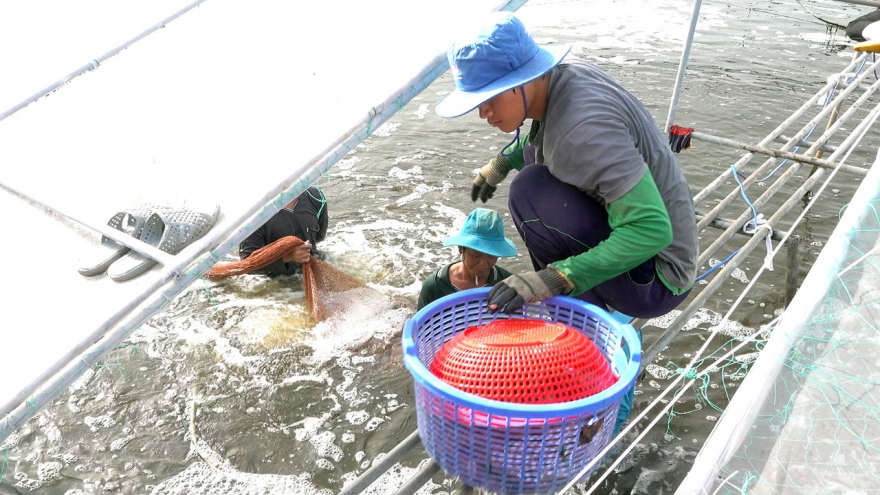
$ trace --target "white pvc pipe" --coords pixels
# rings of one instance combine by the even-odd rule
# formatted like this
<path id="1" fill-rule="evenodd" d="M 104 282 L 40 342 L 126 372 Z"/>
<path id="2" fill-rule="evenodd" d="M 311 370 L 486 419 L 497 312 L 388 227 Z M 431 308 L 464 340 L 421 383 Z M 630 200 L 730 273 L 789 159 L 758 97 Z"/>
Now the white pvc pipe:
<path id="1" fill-rule="evenodd" d="M 792 124 L 811 108 L 819 99 L 826 96 L 838 83 L 829 81 L 797 110 L 787 118 L 757 144 L 764 147 L 781 134 Z M 731 169 L 727 168 L 715 179 L 696 195 L 694 197 L 694 201 L 695 205 L 699 205 L 704 199 L 722 184 L 729 180 L 732 173 Z M 868 55 L 865 53 L 856 55 L 842 72 L 850 72 Z M 753 157 L 753 153 L 748 153 L 739 158 L 733 165 L 738 171 L 741 166 L 750 161 Z M 805 134 L 791 139 L 794 142 L 800 141 Z"/>
<path id="2" fill-rule="evenodd" d="M 694 34 L 700 11 L 701 5 L 701 0 L 695 0 L 691 17 L 689 29 L 683 49 L 679 65 L 666 123 L 664 129 L 664 133 L 667 133 L 671 127 L 675 117 L 684 77 L 689 59 L 689 55 L 693 40 Z"/>
<path id="3" fill-rule="evenodd" d="M 95 225 L 81 219 L 74 214 L 63 211 L 45 201 L 37 199 L 8 184 L 0 182 L 0 187 L 8 190 L 13 193 L 22 197 L 33 203 L 40 205 L 67 218 L 101 234 L 119 243 L 151 258 L 166 266 L 174 263 L 175 259 L 175 255 L 170 254 L 146 243 L 122 231 L 112 228 L 105 224 Z"/>
<path id="4" fill-rule="evenodd" d="M 196 1 L 144 31 L 126 42 L 107 52 L 103 55 L 90 61 L 85 65 L 12 107 L 0 114 L 0 121 L 1 121 L 42 97 L 47 95 L 73 79 L 88 71 L 95 69 L 103 62 L 117 54 L 139 40 L 156 31 L 164 27 L 168 23 L 176 19 L 193 8 L 198 6 L 206 0 L 196 0 Z"/>

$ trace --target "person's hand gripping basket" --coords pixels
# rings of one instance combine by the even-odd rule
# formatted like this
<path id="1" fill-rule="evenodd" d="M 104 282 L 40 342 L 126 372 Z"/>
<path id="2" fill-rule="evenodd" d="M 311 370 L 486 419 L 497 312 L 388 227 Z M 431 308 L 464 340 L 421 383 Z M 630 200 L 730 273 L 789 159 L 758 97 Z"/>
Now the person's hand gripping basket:
<path id="1" fill-rule="evenodd" d="M 427 306 L 406 322 L 403 334 L 404 362 L 414 379 L 418 429 L 425 448 L 440 467 L 469 486 L 505 494 L 551 493 L 559 490 L 580 473 L 610 441 L 621 398 L 637 377 L 640 359 L 639 339 L 631 326 L 615 322 L 607 312 L 576 299 L 560 296 L 525 305 L 514 314 L 490 313 L 487 306 L 488 289 L 475 289 L 447 296 Z M 468 368 L 485 366 L 466 357 L 454 363 L 448 343 L 476 356 L 480 349 L 495 354 L 484 361 L 502 369 L 514 359 L 518 367 L 534 368 L 503 383 L 510 370 L 497 369 L 483 373 L 469 373 Z M 528 337 L 518 343 L 503 335 L 490 333 L 497 320 L 529 320 L 506 322 Z M 541 379 L 557 365 L 556 374 L 569 379 Z M 531 331 L 535 320 L 548 325 L 537 334 Z M 545 384 L 536 394 L 527 383 Z M 571 359 L 571 351 L 584 350 Z"/>

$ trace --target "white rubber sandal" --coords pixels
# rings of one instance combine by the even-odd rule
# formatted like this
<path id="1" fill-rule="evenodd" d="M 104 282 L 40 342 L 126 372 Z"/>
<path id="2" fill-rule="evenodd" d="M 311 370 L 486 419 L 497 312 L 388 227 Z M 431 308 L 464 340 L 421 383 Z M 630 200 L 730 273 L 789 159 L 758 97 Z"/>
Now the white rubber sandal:
<path id="1" fill-rule="evenodd" d="M 95 248 L 81 257 L 78 263 L 78 272 L 85 276 L 95 276 L 104 273 L 111 264 L 129 252 L 129 248 L 105 236 L 102 236 L 101 243 Z M 147 204 L 134 208 L 121 211 L 115 214 L 106 224 L 111 227 L 138 239 L 148 217 L 155 211 L 170 209 L 165 206 Z"/>
<path id="2" fill-rule="evenodd" d="M 140 240 L 163 251 L 173 255 L 178 253 L 193 242 L 202 237 L 212 228 L 219 215 L 219 208 L 215 207 L 212 213 L 186 208 L 154 212 L 145 221 L 140 236 Z M 120 282 L 130 280 L 144 273 L 157 264 L 156 260 L 135 251 L 130 251 L 111 264 L 107 272 L 111 279 Z"/>

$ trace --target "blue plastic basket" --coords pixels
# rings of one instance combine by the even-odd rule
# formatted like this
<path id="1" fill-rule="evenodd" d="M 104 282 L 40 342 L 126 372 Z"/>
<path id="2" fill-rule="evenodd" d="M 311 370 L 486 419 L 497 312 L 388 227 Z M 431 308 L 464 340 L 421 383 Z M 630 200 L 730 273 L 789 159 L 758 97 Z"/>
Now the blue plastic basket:
<path id="1" fill-rule="evenodd" d="M 636 333 L 631 325 L 618 323 L 600 308 L 569 297 L 555 297 L 536 303 L 529 303 L 512 315 L 489 312 L 486 299 L 489 289 L 473 289 L 445 297 L 428 305 L 405 323 L 403 334 L 404 362 L 414 379 L 418 429 L 425 448 L 442 469 L 469 486 L 506 494 L 552 493 L 562 488 L 577 475 L 610 441 L 621 399 L 638 374 L 641 351 Z M 618 380 L 612 387 L 591 397 L 565 403 L 532 405 L 502 402 L 482 398 L 454 388 L 433 375 L 428 369 L 435 355 L 450 338 L 470 327 L 508 318 L 536 318 L 565 324 L 582 332 L 594 342 L 608 360 Z"/>

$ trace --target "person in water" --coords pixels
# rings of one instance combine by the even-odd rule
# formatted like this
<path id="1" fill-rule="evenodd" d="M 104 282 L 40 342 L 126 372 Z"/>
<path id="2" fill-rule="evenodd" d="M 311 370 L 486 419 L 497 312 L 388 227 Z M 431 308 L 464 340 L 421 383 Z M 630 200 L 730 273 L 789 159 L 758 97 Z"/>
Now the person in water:
<path id="1" fill-rule="evenodd" d="M 449 119 L 477 110 L 481 119 L 505 133 L 517 132 L 512 142 L 479 171 L 471 187 L 471 199 L 486 202 L 513 169 L 519 170 L 510 184 L 508 202 L 511 217 L 531 257 L 534 271 L 515 274 L 495 284 L 488 294 L 489 310 L 511 313 L 528 303 L 563 294 L 639 319 L 665 315 L 685 300 L 695 281 L 698 246 L 694 206 L 689 187 L 668 143 L 645 106 L 597 66 L 583 62 L 561 63 L 570 46 L 538 46 L 515 14 L 498 11 L 477 33 L 453 44 L 447 53 L 456 89 L 435 106 L 438 115 Z M 615 435 L 628 417 L 633 397 L 632 388 L 622 400 L 614 428 Z M 520 137 L 520 128 L 528 118 L 532 120 L 528 135 Z"/>
<path id="2" fill-rule="evenodd" d="M 502 216 L 495 211 L 483 208 L 476 208 L 467 216 L 459 233 L 443 240 L 443 246 L 456 246 L 461 259 L 443 267 L 431 275 L 423 282 L 418 301 L 418 310 L 440 298 L 460 291 L 493 285 L 510 276 L 510 272 L 496 265 L 498 258 L 515 256 L 516 248 L 512 241 L 505 237 Z"/>
<path id="3" fill-rule="evenodd" d="M 242 260 L 248 258 L 253 252 L 286 236 L 294 236 L 304 241 L 291 253 L 254 273 L 263 274 L 272 277 L 280 275 L 290 275 L 302 272 L 302 264 L 309 262 L 311 256 L 323 257 L 316 245 L 326 237 L 328 226 L 328 211 L 326 199 L 318 187 L 310 187 L 278 212 L 263 225 L 249 236 L 240 244 L 239 253 Z"/>

